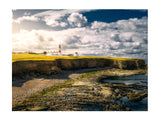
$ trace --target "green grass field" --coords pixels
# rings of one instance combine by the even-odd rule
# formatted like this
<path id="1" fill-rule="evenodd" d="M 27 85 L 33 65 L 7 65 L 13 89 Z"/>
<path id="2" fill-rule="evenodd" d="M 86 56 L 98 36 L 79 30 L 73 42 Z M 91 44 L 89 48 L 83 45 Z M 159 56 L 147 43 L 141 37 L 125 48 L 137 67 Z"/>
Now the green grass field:
<path id="1" fill-rule="evenodd" d="M 103 59 L 101 58 L 106 59 L 122 60 L 126 60 L 124 61 L 129 60 L 137 60 L 139 59 L 124 58 L 107 57 L 103 57 L 89 56 L 80 56 L 76 57 L 72 56 L 50 56 L 39 54 L 33 54 L 23 53 L 19 53 L 17 54 L 13 53 L 12 56 L 12 62 L 21 61 L 31 61 L 29 60 L 36 61 L 53 61 L 57 59 L 82 59 L 86 58 L 91 59 L 101 59 L 99 58 Z"/>

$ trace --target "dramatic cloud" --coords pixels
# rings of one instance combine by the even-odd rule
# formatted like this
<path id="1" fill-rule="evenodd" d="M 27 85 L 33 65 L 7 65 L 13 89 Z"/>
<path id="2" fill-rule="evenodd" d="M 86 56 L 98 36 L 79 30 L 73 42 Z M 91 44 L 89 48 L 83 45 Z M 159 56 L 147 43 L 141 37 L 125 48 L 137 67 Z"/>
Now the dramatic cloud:
<path id="1" fill-rule="evenodd" d="M 51 27 L 80 27 L 86 24 L 87 22 L 86 16 L 85 18 L 82 14 L 79 14 L 87 11 L 92 11 L 90 10 L 84 10 L 86 9 L 82 10 L 75 9 L 71 10 L 73 9 L 70 9 L 66 10 L 53 10 L 40 13 L 35 14 L 31 16 L 27 16 L 31 14 L 29 13 L 24 13 L 25 16 L 17 18 L 18 19 L 16 19 L 12 21 L 20 24 L 23 21 L 27 20 L 28 21 L 36 21 L 40 20 L 45 22 L 46 24 L 47 25 Z"/>
<path id="2" fill-rule="evenodd" d="M 85 18 L 82 14 L 77 13 L 73 13 L 67 18 L 69 19 L 67 19 L 70 25 L 74 27 L 80 27 L 84 26 L 87 22 L 86 16 Z"/>
<path id="3" fill-rule="evenodd" d="M 53 50 L 58 51 L 58 44 L 62 43 L 62 53 L 72 53 L 77 52 L 81 55 L 91 55 L 121 57 L 140 58 L 147 59 L 147 44 L 148 38 L 147 33 L 148 29 L 148 22 L 146 17 L 140 18 L 142 19 L 134 18 L 126 20 L 120 20 L 116 22 L 108 23 L 95 21 L 90 24 L 90 26 L 86 26 L 87 22 L 87 18 L 81 14 L 82 10 L 60 10 L 58 11 L 49 11 L 41 13 L 35 15 L 32 19 L 36 21 L 38 18 L 44 21 L 48 26 L 55 27 L 59 26 L 60 27 L 64 27 L 66 28 L 58 31 L 40 30 L 33 30 L 31 31 L 21 30 L 20 33 L 13 34 L 13 46 L 12 44 L 13 51 L 25 51 L 29 50 L 37 52 L 42 52 L 45 50 Z M 21 22 L 22 20 L 18 17 L 17 21 Z M 22 18 L 28 20 L 32 18 L 27 18 Z"/>

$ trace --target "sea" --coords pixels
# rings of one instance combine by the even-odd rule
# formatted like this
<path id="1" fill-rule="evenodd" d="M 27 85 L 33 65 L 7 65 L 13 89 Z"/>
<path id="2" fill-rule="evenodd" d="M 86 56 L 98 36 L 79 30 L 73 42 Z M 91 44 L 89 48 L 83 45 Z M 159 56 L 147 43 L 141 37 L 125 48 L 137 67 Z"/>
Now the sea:
<path id="1" fill-rule="evenodd" d="M 106 79 L 102 82 L 107 83 L 122 83 L 126 85 L 136 84 L 137 85 L 147 86 L 148 89 L 148 74 L 143 74 L 141 75 L 134 75 L 125 77 L 121 77 L 113 80 L 114 79 Z M 138 102 L 130 102 L 127 96 L 121 98 L 117 101 L 114 102 L 119 102 L 119 101 L 123 104 L 121 105 L 125 105 L 131 108 L 131 111 L 147 111 L 148 109 L 148 97 L 145 98 Z M 133 91 L 140 92 L 144 92 L 149 90 L 147 89 L 139 90 L 133 89 Z"/>

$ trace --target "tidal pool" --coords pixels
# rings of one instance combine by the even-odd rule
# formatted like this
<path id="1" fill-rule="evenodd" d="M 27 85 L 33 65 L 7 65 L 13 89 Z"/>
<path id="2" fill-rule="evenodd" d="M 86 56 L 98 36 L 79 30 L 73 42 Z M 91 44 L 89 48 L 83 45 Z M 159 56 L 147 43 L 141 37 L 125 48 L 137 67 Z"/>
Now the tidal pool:
<path id="1" fill-rule="evenodd" d="M 148 86 L 148 81 L 147 77 L 148 79 L 148 74 L 145 74 L 141 75 L 135 75 L 123 77 L 110 78 L 106 79 L 103 80 L 104 83 L 122 83 L 126 85 L 136 84 L 137 85 Z"/>
<path id="2" fill-rule="evenodd" d="M 117 84 L 121 83 L 127 86 L 127 85 L 131 85 L 146 86 L 147 88 L 141 90 L 130 88 L 128 88 L 134 92 L 143 92 L 148 91 L 148 74 L 144 74 L 142 75 L 136 75 L 124 77 L 117 77 L 113 79 L 114 78 L 110 78 L 102 80 L 102 83 L 115 83 L 113 84 L 119 83 Z M 135 102 L 133 102 L 129 101 L 128 97 L 126 96 L 124 96 L 119 99 L 114 101 L 115 103 L 119 103 L 118 102 L 122 104 L 123 105 L 127 106 L 127 107 L 131 108 L 131 111 L 147 111 L 148 109 L 148 97 L 146 97 L 139 101 Z"/>

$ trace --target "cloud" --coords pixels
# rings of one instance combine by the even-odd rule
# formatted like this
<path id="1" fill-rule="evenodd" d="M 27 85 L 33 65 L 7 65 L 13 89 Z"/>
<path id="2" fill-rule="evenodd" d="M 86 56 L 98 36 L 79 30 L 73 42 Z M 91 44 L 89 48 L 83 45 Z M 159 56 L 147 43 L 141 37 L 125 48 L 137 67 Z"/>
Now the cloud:
<path id="1" fill-rule="evenodd" d="M 70 53 L 79 52 L 80 55 L 98 55 L 102 56 L 121 57 L 140 58 L 147 59 L 147 45 L 148 41 L 147 32 L 148 30 L 147 19 L 148 18 L 144 17 L 140 19 L 134 18 L 126 20 L 120 20 L 116 22 L 110 23 L 100 22 L 96 21 L 92 23 L 90 27 L 85 27 L 86 22 L 87 24 L 87 20 L 82 14 L 74 12 L 73 13 L 68 15 L 65 20 L 69 21 L 63 23 L 58 21 L 54 23 L 53 20 L 50 24 L 48 19 L 48 24 L 53 25 L 59 25 L 61 23 L 63 27 L 69 24 L 70 24 L 75 27 L 70 27 L 70 28 L 57 31 L 39 30 L 35 30 L 29 31 L 21 30 L 20 33 L 14 34 L 13 35 L 13 51 L 25 51 L 29 49 L 30 50 L 35 51 L 54 50 L 58 50 L 58 44 L 62 42 L 62 52 L 65 53 Z M 58 17 L 56 18 L 60 18 L 62 17 Z M 66 16 L 66 11 L 65 14 Z"/>
<path id="2" fill-rule="evenodd" d="M 24 12 L 24 16 L 28 16 L 32 14 L 29 12 Z"/>
<path id="3" fill-rule="evenodd" d="M 87 22 L 87 21 L 86 17 L 81 14 L 77 13 L 72 13 L 67 19 L 69 23 L 72 27 L 80 27 L 84 26 Z"/>
<path id="4" fill-rule="evenodd" d="M 22 16 L 24 17 L 20 17 L 17 19 L 13 20 L 13 22 L 21 24 L 20 23 L 23 21 L 39 21 L 40 19 L 40 18 L 33 16 Z"/>
<path id="5" fill-rule="evenodd" d="M 69 27 L 67 28 L 72 27 L 80 27 L 84 26 L 87 22 L 87 21 L 86 17 L 79 13 L 77 12 L 81 12 L 83 11 L 73 10 L 64 10 L 62 11 L 58 11 L 58 13 L 53 14 L 53 13 L 48 15 L 44 17 L 43 21 L 45 21 L 45 22 L 48 26 L 55 27 Z"/>
<path id="6" fill-rule="evenodd" d="M 92 11 L 88 9 L 68 9 L 66 10 L 51 10 L 40 13 L 35 14 L 31 16 L 30 15 L 29 17 L 30 13 L 24 13 L 24 16 L 18 18 L 12 21 L 20 24 L 23 21 L 27 20 L 28 21 L 36 21 L 40 20 L 45 22 L 46 24 L 47 25 L 54 28 L 55 27 L 59 27 L 63 28 L 68 27 L 66 28 L 73 27 L 80 27 L 84 26 L 87 22 L 87 21 L 86 17 L 79 13 L 87 12 L 88 11 Z"/>
<path id="7" fill-rule="evenodd" d="M 29 51 L 27 50 L 36 51 L 48 49 L 52 49 L 50 48 L 51 46 L 53 50 L 58 41 L 54 40 L 52 36 L 52 32 L 40 30 L 37 31 L 37 30 L 28 31 L 22 30 L 19 32 L 21 33 L 13 34 L 12 38 L 13 42 L 12 43 L 12 47 L 13 51 Z"/>
<path id="8" fill-rule="evenodd" d="M 104 22 L 102 22 L 94 21 L 91 25 L 92 30 L 93 29 L 104 30 L 108 28 L 109 26 L 110 25 Z"/>

